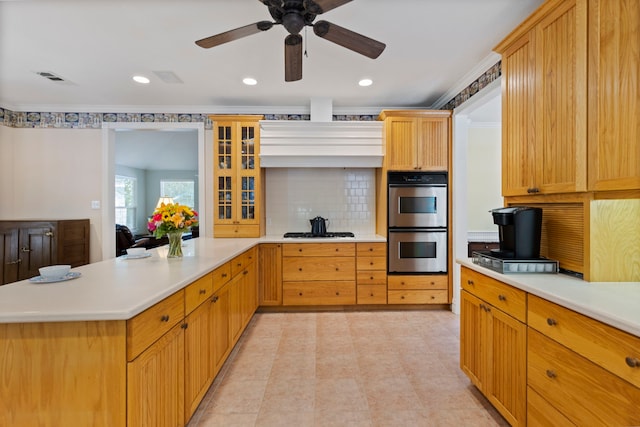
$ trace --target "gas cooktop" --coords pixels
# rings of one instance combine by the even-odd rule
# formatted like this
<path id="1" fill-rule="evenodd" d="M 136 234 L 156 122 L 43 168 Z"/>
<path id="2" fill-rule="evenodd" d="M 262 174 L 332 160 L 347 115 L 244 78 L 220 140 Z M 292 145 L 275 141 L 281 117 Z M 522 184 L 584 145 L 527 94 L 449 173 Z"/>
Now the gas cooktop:
<path id="1" fill-rule="evenodd" d="M 354 233 L 350 232 L 327 232 L 323 234 L 314 234 L 310 232 L 286 232 L 283 237 L 286 238 L 338 238 L 351 237 L 355 237 Z"/>

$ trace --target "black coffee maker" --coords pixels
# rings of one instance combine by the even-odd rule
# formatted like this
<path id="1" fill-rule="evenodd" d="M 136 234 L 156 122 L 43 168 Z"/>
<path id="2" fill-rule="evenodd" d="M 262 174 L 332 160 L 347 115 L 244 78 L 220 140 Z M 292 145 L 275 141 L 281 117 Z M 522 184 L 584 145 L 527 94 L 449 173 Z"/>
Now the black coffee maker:
<path id="1" fill-rule="evenodd" d="M 540 245 L 542 222 L 542 209 L 533 207 L 519 206 L 521 207 L 508 207 L 493 209 L 492 212 L 494 224 L 497 224 L 499 228 L 499 242 L 500 246 L 499 250 L 492 250 L 492 255 L 504 259 L 536 259 L 540 257 Z"/>

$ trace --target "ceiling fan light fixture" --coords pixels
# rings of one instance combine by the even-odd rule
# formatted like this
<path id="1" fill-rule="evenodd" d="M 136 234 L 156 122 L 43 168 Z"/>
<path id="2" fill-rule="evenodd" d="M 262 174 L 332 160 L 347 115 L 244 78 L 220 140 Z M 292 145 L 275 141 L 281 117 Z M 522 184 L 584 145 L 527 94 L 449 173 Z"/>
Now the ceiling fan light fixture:
<path id="1" fill-rule="evenodd" d="M 143 84 L 149 84 L 150 82 L 150 81 L 147 77 L 139 75 L 135 75 L 137 76 L 133 76 L 133 80 L 138 83 Z"/>
<path id="2" fill-rule="evenodd" d="M 242 80 L 244 84 L 249 86 L 253 86 L 257 84 L 257 80 L 254 78 L 250 77 L 246 77 Z"/>
<path id="3" fill-rule="evenodd" d="M 359 86 L 363 87 L 367 87 L 372 85 L 373 84 L 373 80 L 368 78 L 363 78 L 365 79 L 362 79 L 358 82 Z"/>

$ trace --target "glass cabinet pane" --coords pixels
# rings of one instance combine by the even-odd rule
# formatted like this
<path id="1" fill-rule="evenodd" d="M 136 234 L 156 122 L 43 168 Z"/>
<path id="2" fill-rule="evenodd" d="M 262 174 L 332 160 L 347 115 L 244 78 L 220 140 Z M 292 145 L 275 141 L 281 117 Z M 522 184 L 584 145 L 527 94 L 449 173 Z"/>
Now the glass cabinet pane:
<path id="1" fill-rule="evenodd" d="M 255 127 L 242 126 L 241 153 L 241 169 L 255 169 L 255 147 L 254 143 L 255 133 Z"/>
<path id="2" fill-rule="evenodd" d="M 221 169 L 230 169 L 232 166 L 232 130 L 231 126 L 219 126 L 218 129 L 218 145 L 217 149 L 218 159 L 219 164 L 217 166 Z"/>
<path id="3" fill-rule="evenodd" d="M 241 180 L 242 185 L 241 208 L 241 219 L 255 219 L 255 178 L 250 176 L 246 177 L 242 177 Z"/>
<path id="4" fill-rule="evenodd" d="M 231 182 L 231 176 L 222 176 L 218 178 L 218 186 L 217 190 L 218 196 L 218 219 L 232 219 L 232 204 L 233 200 Z"/>

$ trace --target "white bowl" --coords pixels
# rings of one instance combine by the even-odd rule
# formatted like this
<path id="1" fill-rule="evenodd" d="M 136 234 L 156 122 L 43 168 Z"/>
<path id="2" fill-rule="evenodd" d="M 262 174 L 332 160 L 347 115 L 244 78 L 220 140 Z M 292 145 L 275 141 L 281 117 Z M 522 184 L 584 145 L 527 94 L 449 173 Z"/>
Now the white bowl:
<path id="1" fill-rule="evenodd" d="M 125 251 L 127 251 L 127 255 L 136 256 L 140 256 L 144 254 L 146 252 L 146 248 L 130 248 Z"/>
<path id="2" fill-rule="evenodd" d="M 69 273 L 71 266 L 69 265 L 55 265 L 39 268 L 39 271 L 42 278 L 50 280 L 56 279 L 60 279 L 64 277 Z"/>

